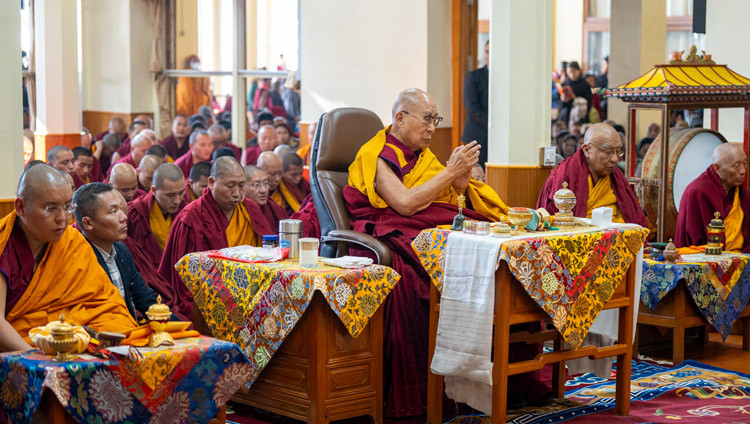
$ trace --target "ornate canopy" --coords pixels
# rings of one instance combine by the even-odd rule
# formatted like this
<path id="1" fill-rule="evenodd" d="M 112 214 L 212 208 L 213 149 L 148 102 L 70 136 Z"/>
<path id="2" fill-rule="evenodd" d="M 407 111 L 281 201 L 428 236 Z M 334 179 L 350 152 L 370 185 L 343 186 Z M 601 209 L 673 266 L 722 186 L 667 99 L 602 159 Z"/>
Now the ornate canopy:
<path id="1" fill-rule="evenodd" d="M 697 49 L 694 45 L 687 57 L 682 59 L 683 52 L 674 55 L 668 64 L 658 65 L 640 77 L 630 82 L 612 89 L 605 90 L 608 96 L 619 98 L 627 102 L 634 103 L 698 103 L 732 101 L 750 101 L 750 79 L 743 76 L 729 69 L 727 65 L 717 65 L 704 51 L 702 56 L 697 55 Z"/>

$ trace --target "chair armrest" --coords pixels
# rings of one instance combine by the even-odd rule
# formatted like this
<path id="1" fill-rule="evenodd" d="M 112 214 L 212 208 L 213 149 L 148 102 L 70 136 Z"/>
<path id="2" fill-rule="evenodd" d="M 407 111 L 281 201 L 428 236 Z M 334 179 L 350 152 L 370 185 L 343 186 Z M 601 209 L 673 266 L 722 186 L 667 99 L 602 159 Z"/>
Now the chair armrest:
<path id="1" fill-rule="evenodd" d="M 362 246 L 372 251 L 376 255 L 379 264 L 391 266 L 392 260 L 390 249 L 382 242 L 369 235 L 351 230 L 343 230 L 339 229 L 330 231 L 327 235 L 322 237 L 321 240 L 323 243 L 340 242 L 354 243 Z"/>

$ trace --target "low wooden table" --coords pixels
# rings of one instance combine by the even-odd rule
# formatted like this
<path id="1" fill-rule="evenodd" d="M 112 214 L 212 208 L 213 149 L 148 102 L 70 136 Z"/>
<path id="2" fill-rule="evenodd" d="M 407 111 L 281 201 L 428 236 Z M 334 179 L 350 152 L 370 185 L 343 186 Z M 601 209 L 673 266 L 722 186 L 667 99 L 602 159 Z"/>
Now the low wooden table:
<path id="1" fill-rule="evenodd" d="M 655 292 L 649 293 L 647 277 L 644 277 L 637 324 L 664 327 L 673 329 L 672 344 L 672 361 L 676 366 L 685 360 L 685 333 L 688 328 L 699 327 L 704 327 L 710 324 L 695 302 L 687 286 L 688 282 L 684 278 L 680 278 L 671 290 L 659 300 L 653 299 L 649 303 L 658 302 L 651 310 L 643 299 L 649 300 L 648 296 L 656 296 Z M 743 325 L 743 336 L 742 349 L 750 352 L 750 304 L 747 304 L 737 318 Z M 652 265 L 665 265 L 665 263 L 650 260 L 644 262 L 644 271 L 649 269 L 651 263 L 651 269 L 659 278 L 663 272 L 662 267 L 657 267 Z M 750 285 L 750 272 L 745 271 L 733 289 L 739 289 L 739 284 Z M 683 266 L 695 266 L 695 264 L 677 264 L 670 265 L 674 276 L 677 268 Z M 636 337 L 634 352 L 637 353 L 639 344 Z M 706 284 L 697 281 L 691 284 Z"/>
<path id="2" fill-rule="evenodd" d="M 585 357 L 596 359 L 617 356 L 615 414 L 630 415 L 630 381 L 634 316 L 636 255 L 648 232 L 637 226 L 615 226 L 611 228 L 584 228 L 566 232 L 525 234 L 514 240 L 502 242 L 495 274 L 492 355 L 492 397 L 491 418 L 493 423 L 506 423 L 508 384 L 509 376 L 538 370 L 553 363 L 553 393 L 558 398 L 564 398 L 565 361 Z M 438 285 L 442 288 L 443 266 L 442 258 L 448 255 L 447 242 L 451 232 L 433 229 L 424 231 L 411 243 L 433 282 L 431 290 L 429 358 L 433 357 L 436 350 L 440 304 Z M 577 319 L 588 320 L 604 309 L 618 309 L 617 340 L 612 346 L 600 347 L 589 345 L 578 347 L 590 327 L 577 327 L 570 319 L 574 313 Z M 441 423 L 444 378 L 429 371 L 428 375 L 427 422 L 433 424 Z M 531 359 L 509 364 L 509 344 L 517 342 L 534 344 L 554 340 L 553 352 L 539 354 Z M 532 333 L 524 332 L 510 333 L 511 325 L 550 320 L 552 314 L 556 317 L 553 322 L 563 333 L 555 329 Z M 562 302 L 558 289 L 569 286 L 567 303 L 558 303 L 543 294 L 549 290 Z M 459 236 L 464 256 L 471 251 L 472 242 Z M 559 308 L 572 308 L 565 317 L 558 321 L 557 314 Z M 588 298 L 579 306 L 577 301 L 583 299 L 583 294 L 576 295 L 574 290 L 585 290 Z M 552 270 L 557 270 L 560 279 L 550 281 Z M 466 269 L 458 273 L 464 281 Z M 573 348 L 567 347 L 564 339 L 573 344 Z M 523 278 L 524 285 L 515 277 Z"/>
<path id="3" fill-rule="evenodd" d="M 323 423 L 360 416 L 370 416 L 374 422 L 382 423 L 383 387 L 383 320 L 380 306 L 398 279 L 398 274 L 390 268 L 378 265 L 354 270 L 342 269 L 321 265 L 305 268 L 292 261 L 263 264 L 242 263 L 203 252 L 187 255 L 178 265 L 178 271 L 194 295 L 201 320 L 206 321 L 195 326 L 220 338 L 237 341 L 256 368 L 244 390 L 238 391 L 232 400 L 310 423 Z"/>

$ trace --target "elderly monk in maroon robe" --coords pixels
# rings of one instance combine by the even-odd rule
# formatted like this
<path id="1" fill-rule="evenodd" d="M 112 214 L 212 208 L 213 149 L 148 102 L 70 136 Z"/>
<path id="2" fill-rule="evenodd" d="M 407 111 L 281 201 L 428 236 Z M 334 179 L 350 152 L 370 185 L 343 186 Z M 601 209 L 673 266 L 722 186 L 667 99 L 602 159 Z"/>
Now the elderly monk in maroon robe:
<path id="1" fill-rule="evenodd" d="M 205 130 L 196 130 L 191 133 L 189 140 L 190 150 L 182 156 L 176 159 L 174 164 L 178 166 L 183 172 L 185 178 L 188 178 L 193 165 L 202 161 L 210 161 L 213 150 L 210 137 Z"/>
<path id="2" fill-rule="evenodd" d="M 69 225 L 73 210 L 72 202 L 73 192 L 64 174 L 47 165 L 38 165 L 29 168 L 20 179 L 13 211 L 0 221 L 0 318 L 0 351 L 27 350 L 31 348 L 28 333 L 34 327 L 43 326 L 63 313 L 70 322 L 93 327 L 101 331 L 124 332 L 136 326 L 115 286 L 110 283 L 104 270 L 98 264 L 96 257 L 81 234 Z"/>
<path id="3" fill-rule="evenodd" d="M 255 202 L 261 209 L 270 228 L 277 231 L 279 227 L 279 221 L 283 219 L 287 219 L 288 215 L 285 210 L 269 197 L 269 177 L 261 168 L 252 165 L 248 165 L 244 167 L 246 177 L 245 196 Z"/>
<path id="4" fill-rule="evenodd" d="M 724 250 L 737 252 L 750 253 L 750 192 L 743 185 L 747 170 L 747 157 L 741 144 L 725 143 L 716 147 L 712 156 L 712 163 L 705 172 L 688 185 L 680 201 L 675 238 L 677 247 L 707 245 L 706 227 L 714 217 L 714 213 L 718 212 L 724 221 L 725 231 Z"/>
<path id="5" fill-rule="evenodd" d="M 593 210 L 599 207 L 609 207 L 613 209 L 613 222 L 633 223 L 647 227 L 646 217 L 633 190 L 622 171 L 617 166 L 618 160 L 624 156 L 622 142 L 616 130 L 608 124 L 598 123 L 589 128 L 584 137 L 584 143 L 573 156 L 565 160 L 553 170 L 540 193 L 536 207 L 545 209 L 551 213 L 558 211 L 554 204 L 554 194 L 567 182 L 570 189 L 576 194 L 577 202 L 573 210 L 574 216 L 590 218 Z"/>
<path id="6" fill-rule="evenodd" d="M 56 145 L 49 149 L 46 156 L 47 160 L 47 164 L 61 171 L 68 173 L 72 173 L 74 170 L 74 163 L 73 165 L 74 155 L 70 148 L 62 145 Z"/>
<path id="7" fill-rule="evenodd" d="M 444 224 L 450 224 L 457 213 L 458 195 L 465 194 L 468 206 L 463 213 L 470 219 L 498 221 L 508 209 L 490 187 L 471 179 L 471 169 L 478 160 L 480 146 L 475 142 L 457 147 L 443 167 L 429 148 L 430 140 L 442 118 L 438 116 L 435 101 L 425 92 L 414 88 L 400 92 L 392 108 L 392 125 L 381 131 L 361 147 L 349 170 L 348 185 L 343 188 L 343 194 L 354 230 L 372 235 L 387 245 L 393 253 L 393 268 L 402 276 L 384 304 L 385 415 L 402 417 L 424 414 L 426 405 L 426 383 L 428 367 L 428 311 L 431 281 L 411 247 L 411 242 L 422 230 Z"/>
<path id="8" fill-rule="evenodd" d="M 282 156 L 283 174 L 278 186 L 273 195 L 273 199 L 278 203 L 283 204 L 288 214 L 296 213 L 306 202 L 311 191 L 309 182 L 303 178 L 303 165 L 302 158 L 293 151 Z"/>
<path id="9" fill-rule="evenodd" d="M 124 157 L 130 153 L 132 148 L 132 140 L 144 130 L 149 128 L 147 122 L 136 118 L 129 127 L 129 137 L 121 143 L 121 145 L 116 151 L 113 155 L 113 159 L 115 162 Z M 154 140 L 154 142 L 158 142 L 158 140 Z"/>
<path id="10" fill-rule="evenodd" d="M 152 184 L 153 178 L 157 168 L 162 164 L 162 160 L 157 155 L 147 155 L 142 158 L 136 171 L 138 176 L 138 188 L 146 192 L 150 191 Z"/>
<path id="11" fill-rule="evenodd" d="M 189 151 L 189 147 L 188 138 L 190 134 L 190 129 L 187 115 L 179 114 L 174 117 L 172 128 L 172 133 L 161 141 L 160 144 L 167 149 L 169 156 L 175 159 L 179 158 Z"/>
<path id="12" fill-rule="evenodd" d="M 72 177 L 74 182 L 74 186 L 76 190 L 83 185 L 94 181 L 90 177 L 94 162 L 94 157 L 90 150 L 82 146 L 74 147 L 72 151 L 74 157 L 73 161 L 74 171 L 70 174 Z"/>
<path id="13" fill-rule="evenodd" d="M 150 136 L 142 132 L 133 139 L 130 153 L 114 162 L 112 166 L 119 163 L 125 163 L 130 164 L 133 168 L 137 168 L 145 155 L 148 148 L 154 144 Z M 111 171 L 111 167 L 107 174 L 108 176 Z"/>
<path id="14" fill-rule="evenodd" d="M 136 170 L 129 164 L 125 163 L 114 164 L 108 180 L 109 184 L 113 186 L 116 190 L 122 194 L 126 201 L 128 203 L 141 196 L 146 194 L 146 192 L 138 188 L 138 182 Z"/>
<path id="15" fill-rule="evenodd" d="M 184 177 L 181 170 L 173 164 L 163 164 L 158 167 L 153 176 L 153 183 L 148 194 L 140 197 L 128 204 L 128 235 L 134 239 L 144 250 L 153 266 L 158 269 L 174 218 L 186 206 L 185 195 L 186 186 Z"/>
<path id="16" fill-rule="evenodd" d="M 278 145 L 278 137 L 273 126 L 271 125 L 264 125 L 259 128 L 257 135 L 257 144 L 246 149 L 244 156 L 244 165 L 256 165 L 261 154 L 265 152 L 272 152 Z"/>
<path id="17" fill-rule="evenodd" d="M 216 160 L 212 166 L 207 188 L 199 199 L 189 204 L 178 214 L 173 223 L 158 271 L 170 282 L 173 292 L 177 294 L 178 312 L 191 317 L 193 308 L 192 296 L 174 268 L 175 264 L 187 253 L 219 249 L 241 245 L 260 246 L 263 235 L 276 233 L 269 227 L 258 205 L 248 199 L 244 199 L 245 174 L 239 162 L 231 157 L 221 157 Z"/>

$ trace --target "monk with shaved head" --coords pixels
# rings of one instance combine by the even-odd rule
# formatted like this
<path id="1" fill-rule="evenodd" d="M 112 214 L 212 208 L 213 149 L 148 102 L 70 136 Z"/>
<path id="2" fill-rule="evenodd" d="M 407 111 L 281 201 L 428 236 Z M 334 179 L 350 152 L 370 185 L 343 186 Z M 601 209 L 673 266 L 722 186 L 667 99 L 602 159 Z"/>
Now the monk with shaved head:
<path id="1" fill-rule="evenodd" d="M 678 247 L 707 244 L 706 227 L 714 217 L 714 212 L 719 212 L 720 218 L 724 220 L 725 232 L 724 250 L 737 252 L 750 253 L 750 193 L 743 185 L 747 172 L 747 157 L 740 143 L 723 143 L 716 147 L 712 156 L 712 164 L 697 178 L 687 186 L 680 201 L 675 238 L 675 243 Z"/>
<path id="2" fill-rule="evenodd" d="M 613 211 L 613 222 L 633 223 L 646 227 L 647 223 L 645 215 L 632 187 L 628 183 L 624 174 L 617 166 L 618 161 L 624 157 L 624 147 L 617 131 L 609 124 L 599 123 L 591 126 L 586 132 L 583 145 L 574 155 L 564 161 L 553 170 L 540 193 L 537 203 L 537 208 L 543 207 L 551 213 L 559 211 L 554 204 L 554 194 L 566 181 L 569 187 L 576 195 L 577 201 L 573 211 L 574 216 L 590 218 L 593 210 L 600 207 L 610 207 Z"/>
<path id="3" fill-rule="evenodd" d="M 94 254 L 81 234 L 68 225 L 74 209 L 70 182 L 61 172 L 47 165 L 38 165 L 30 168 L 23 174 L 18 185 L 14 211 L 0 221 L 0 320 L 0 350 L 5 351 L 30 349 L 29 330 L 57 319 L 62 312 L 69 321 L 95 328 L 101 331 L 124 332 L 136 326 L 124 302 L 98 263 Z"/>
<path id="4" fill-rule="evenodd" d="M 431 139 L 442 120 L 431 96 L 420 89 L 410 89 L 399 93 L 393 104 L 391 125 L 380 131 L 361 147 L 349 169 L 348 185 L 344 187 L 343 194 L 354 230 L 372 235 L 388 246 L 393 254 L 393 267 L 402 277 L 392 292 L 391 301 L 384 304 L 384 315 L 390 323 L 384 326 L 384 343 L 385 361 L 392 365 L 385 374 L 386 417 L 422 415 L 426 407 L 426 388 L 429 290 L 430 280 L 410 246 L 413 239 L 424 229 L 451 223 L 458 210 L 458 196 L 464 194 L 468 200 L 462 212 L 471 219 L 496 221 L 502 219 L 507 208 L 490 187 L 471 179 L 471 169 L 478 162 L 479 146 L 474 142 L 455 148 L 444 167 L 430 150 Z"/>
<path id="5" fill-rule="evenodd" d="M 161 164 L 153 174 L 153 183 L 149 183 L 149 192 L 145 195 L 138 198 L 128 205 L 128 233 L 147 253 L 155 267 L 159 266 L 173 220 L 186 204 L 185 197 L 186 183 L 181 170 L 173 164 Z"/>
<path id="6" fill-rule="evenodd" d="M 279 221 L 288 218 L 287 212 L 270 197 L 269 188 L 269 176 L 260 168 L 253 165 L 248 165 L 244 167 L 246 179 L 245 192 L 245 196 L 257 204 L 261 209 L 271 229 L 277 230 L 279 227 Z"/>
<path id="7" fill-rule="evenodd" d="M 114 162 L 113 166 L 119 163 L 125 163 L 129 164 L 134 168 L 138 167 L 142 158 L 146 155 L 148 148 L 155 144 L 154 140 L 148 135 L 144 133 L 139 133 L 132 141 L 129 154 Z"/>
<path id="8" fill-rule="evenodd" d="M 264 152 L 272 152 L 278 145 L 278 137 L 273 126 L 271 125 L 263 125 L 258 129 L 257 138 L 258 144 L 250 147 L 245 150 L 244 161 L 246 165 L 256 165 L 260 155 Z"/>
<path id="9" fill-rule="evenodd" d="M 191 316 L 193 311 L 192 297 L 173 266 L 186 254 L 194 252 L 219 249 L 241 245 L 260 246 L 263 235 L 275 233 L 268 225 L 258 205 L 250 200 L 244 198 L 246 180 L 244 170 L 238 161 L 232 157 L 220 157 L 212 165 L 207 187 L 200 198 L 186 206 L 173 221 L 158 271 L 169 281 L 174 292 L 178 294 L 178 311 L 187 316 Z"/>
<path id="10" fill-rule="evenodd" d="M 138 185 L 141 190 L 148 192 L 151 188 L 154 174 L 156 170 L 162 163 L 161 159 L 157 156 L 153 155 L 146 155 L 141 160 L 137 169 L 138 179 Z"/>
<path id="11" fill-rule="evenodd" d="M 127 163 L 119 163 L 113 165 L 108 181 L 118 192 L 120 192 L 128 203 L 141 196 L 146 194 L 146 192 L 138 188 L 138 182 L 137 173 L 134 167 Z"/>
<path id="12" fill-rule="evenodd" d="M 57 145 L 49 149 L 47 153 L 47 163 L 51 166 L 57 169 L 71 174 L 74 170 L 74 155 L 71 149 L 65 146 Z"/>
<path id="13" fill-rule="evenodd" d="M 281 157 L 283 173 L 277 188 L 273 194 L 273 199 L 283 207 L 290 215 L 300 210 L 300 209 L 308 199 L 307 198 L 311 191 L 309 182 L 303 178 L 303 171 L 304 171 L 302 158 L 294 152 L 290 152 Z"/>
<path id="14" fill-rule="evenodd" d="M 175 164 L 183 171 L 185 178 L 187 178 L 193 165 L 202 161 L 210 161 L 213 150 L 213 146 L 209 134 L 204 130 L 197 130 L 190 134 L 189 140 L 190 150 L 185 154 L 175 160 Z"/>

